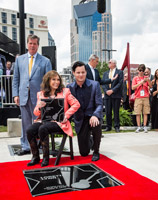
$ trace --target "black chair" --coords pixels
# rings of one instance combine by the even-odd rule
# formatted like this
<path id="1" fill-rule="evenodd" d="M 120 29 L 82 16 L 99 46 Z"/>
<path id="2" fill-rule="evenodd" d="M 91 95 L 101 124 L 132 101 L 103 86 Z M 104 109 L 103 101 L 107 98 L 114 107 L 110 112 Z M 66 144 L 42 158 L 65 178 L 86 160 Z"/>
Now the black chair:
<path id="1" fill-rule="evenodd" d="M 54 134 L 53 132 L 51 135 L 52 152 L 52 154 L 55 158 L 56 155 L 55 165 L 54 163 L 55 166 L 58 165 L 62 154 L 66 155 L 70 155 L 71 160 L 75 159 L 74 158 L 73 151 L 73 146 L 72 137 L 69 136 L 62 131 L 61 132 L 57 132 Z M 55 147 L 55 134 L 57 135 L 61 135 L 62 137 L 61 142 L 59 146 L 59 147 L 58 151 Z M 70 147 L 69 151 L 64 151 L 64 148 L 67 137 L 69 137 L 69 147 Z"/>

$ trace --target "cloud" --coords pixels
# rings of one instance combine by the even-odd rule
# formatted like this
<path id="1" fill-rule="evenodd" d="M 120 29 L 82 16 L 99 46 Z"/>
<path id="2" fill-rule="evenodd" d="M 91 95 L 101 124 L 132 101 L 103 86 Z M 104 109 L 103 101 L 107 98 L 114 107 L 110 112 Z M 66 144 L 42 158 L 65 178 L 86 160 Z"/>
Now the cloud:
<path id="1" fill-rule="evenodd" d="M 149 0 L 141 0 L 137 1 L 127 0 L 121 0 L 121 5 L 119 0 L 112 0 L 112 5 L 113 27 L 113 48 L 118 50 L 112 55 L 118 60 L 118 64 L 120 68 L 121 68 L 126 52 L 127 41 L 130 43 L 130 62 L 133 64 L 138 64 L 143 63 L 147 66 L 152 68 L 152 73 L 158 66 L 158 56 L 156 55 L 158 50 L 158 28 L 157 24 L 158 12 L 158 2 L 153 0 L 147 1 Z"/>
<path id="2" fill-rule="evenodd" d="M 158 58 L 157 54 L 158 50 L 158 28 L 157 24 L 158 14 L 158 1 L 154 0 L 140 0 L 136 1 L 130 0 L 111 0 L 111 7 L 113 22 L 113 49 L 118 51 L 113 52 L 113 56 L 117 61 L 119 68 L 122 66 L 126 52 L 127 41 L 130 43 L 130 61 L 137 64 L 142 63 L 152 68 L 152 73 L 158 66 Z M 25 0 L 25 12 L 32 14 L 39 15 L 47 16 L 48 20 L 48 24 L 49 30 L 55 41 L 57 49 L 57 67 L 60 72 L 62 68 L 70 65 L 70 30 L 71 8 L 71 0 L 33 0 Z M 18 10 L 18 0 L 1 0 L 1 7 L 9 9 Z"/>
<path id="3" fill-rule="evenodd" d="M 48 28 L 50 33 L 55 41 L 55 42 L 57 49 L 57 66 L 59 71 L 61 71 L 63 67 L 71 66 L 70 65 L 70 29 L 71 9 L 71 1 L 69 0 L 61 0 L 63 1 L 57 0 L 33 0 L 35 1 L 29 0 L 25 0 L 24 2 L 25 8 L 25 12 L 31 14 L 38 15 L 47 16 L 48 20 Z M 7 0 L 1 0 L 1 7 L 4 8 L 15 10 L 19 10 L 18 0 L 11 0 L 5 1 Z"/>

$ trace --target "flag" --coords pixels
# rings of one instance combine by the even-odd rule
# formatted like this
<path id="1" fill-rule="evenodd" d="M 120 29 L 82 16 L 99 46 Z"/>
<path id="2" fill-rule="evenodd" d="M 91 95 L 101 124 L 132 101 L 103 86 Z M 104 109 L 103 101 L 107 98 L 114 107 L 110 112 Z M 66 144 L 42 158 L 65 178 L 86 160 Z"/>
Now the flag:
<path id="1" fill-rule="evenodd" d="M 129 47 L 129 43 L 127 43 L 127 49 L 125 58 L 122 66 L 121 70 L 124 70 L 125 67 L 129 68 L 128 69 L 128 81 L 129 91 L 128 92 L 130 98 L 131 92 L 130 87 L 131 89 L 130 80 L 130 58 Z"/>

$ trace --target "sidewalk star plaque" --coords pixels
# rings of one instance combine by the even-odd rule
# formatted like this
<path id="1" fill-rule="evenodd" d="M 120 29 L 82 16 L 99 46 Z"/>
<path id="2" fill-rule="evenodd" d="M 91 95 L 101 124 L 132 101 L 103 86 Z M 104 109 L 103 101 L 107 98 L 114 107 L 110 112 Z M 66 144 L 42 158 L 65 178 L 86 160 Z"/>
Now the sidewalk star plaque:
<path id="1" fill-rule="evenodd" d="M 60 193 L 73 191 L 86 190 L 100 188 L 112 187 L 117 186 L 123 185 L 124 184 L 109 174 L 97 167 L 96 165 L 92 164 L 83 164 L 81 165 L 67 166 L 63 166 L 50 168 L 31 170 L 25 170 L 23 171 L 24 175 L 29 187 L 32 196 L 46 195 L 47 194 Z"/>

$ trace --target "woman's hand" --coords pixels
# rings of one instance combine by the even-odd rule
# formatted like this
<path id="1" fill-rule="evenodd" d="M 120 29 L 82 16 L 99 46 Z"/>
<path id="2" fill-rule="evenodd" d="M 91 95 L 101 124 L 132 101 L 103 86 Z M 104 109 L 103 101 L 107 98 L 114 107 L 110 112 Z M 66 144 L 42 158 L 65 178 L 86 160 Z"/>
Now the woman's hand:
<path id="1" fill-rule="evenodd" d="M 46 104 L 44 101 L 39 101 L 38 106 L 40 108 L 44 107 Z"/>
<path id="2" fill-rule="evenodd" d="M 91 127 L 95 127 L 99 125 L 99 121 L 97 117 L 96 116 L 92 116 L 89 121 Z"/>
<path id="3" fill-rule="evenodd" d="M 66 117 L 66 115 L 61 123 L 66 123 L 68 120 Z"/>

